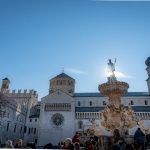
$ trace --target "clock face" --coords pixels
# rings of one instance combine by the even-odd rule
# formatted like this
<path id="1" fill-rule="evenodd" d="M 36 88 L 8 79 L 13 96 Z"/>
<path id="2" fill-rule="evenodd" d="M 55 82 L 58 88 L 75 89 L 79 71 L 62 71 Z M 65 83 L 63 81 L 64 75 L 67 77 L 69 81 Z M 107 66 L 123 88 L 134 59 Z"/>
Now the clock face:
<path id="1" fill-rule="evenodd" d="M 59 126 L 61 126 L 63 124 L 64 120 L 64 116 L 61 114 L 59 113 L 57 113 L 53 115 L 51 119 L 54 125 Z"/>

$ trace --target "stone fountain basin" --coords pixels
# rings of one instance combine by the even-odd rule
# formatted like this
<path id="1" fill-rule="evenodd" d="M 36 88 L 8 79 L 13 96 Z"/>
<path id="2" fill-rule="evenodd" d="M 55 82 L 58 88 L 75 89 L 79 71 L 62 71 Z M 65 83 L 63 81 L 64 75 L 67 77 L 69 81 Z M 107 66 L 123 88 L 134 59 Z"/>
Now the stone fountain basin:
<path id="1" fill-rule="evenodd" d="M 128 83 L 124 82 L 117 81 L 113 82 L 110 82 L 104 83 L 100 85 L 99 86 L 98 88 L 102 95 L 107 96 L 114 95 L 118 94 L 116 95 L 121 95 L 126 94 L 129 87 Z"/>

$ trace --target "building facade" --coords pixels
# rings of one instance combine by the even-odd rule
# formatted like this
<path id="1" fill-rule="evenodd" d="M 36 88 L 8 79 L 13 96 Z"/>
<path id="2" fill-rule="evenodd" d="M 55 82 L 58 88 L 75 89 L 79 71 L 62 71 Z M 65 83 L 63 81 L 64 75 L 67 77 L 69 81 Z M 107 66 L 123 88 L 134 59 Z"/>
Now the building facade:
<path id="1" fill-rule="evenodd" d="M 4 144 L 6 140 L 10 139 L 15 141 L 16 140 L 20 138 L 21 139 L 25 139 L 26 131 L 28 124 L 28 119 L 31 113 L 31 108 L 35 106 L 37 104 L 38 96 L 36 92 L 37 91 L 31 90 L 30 91 L 24 90 L 23 92 L 20 90 L 17 91 L 17 93 L 14 89 L 11 93 L 9 90 L 9 86 L 10 82 L 8 78 L 6 78 L 2 80 L 2 83 L 0 95 L 0 129 L 1 127 L 0 136 L 0 143 L 3 144 Z"/>
<path id="2" fill-rule="evenodd" d="M 8 108 L 14 111 L 14 119 L 11 118 L 10 121 L 13 127 L 13 135 L 15 130 L 20 130 L 15 134 L 19 136 L 19 131 L 21 134 L 21 126 L 24 126 L 23 133 L 19 137 L 24 139 L 26 143 L 30 141 L 36 142 L 38 146 L 42 146 L 50 142 L 56 145 L 61 141 L 68 137 L 72 137 L 76 131 L 83 133 L 92 125 L 92 120 L 94 119 L 96 123 L 97 128 L 101 130 L 101 134 L 106 135 L 110 135 L 110 133 L 100 126 L 100 113 L 105 107 L 108 102 L 108 98 L 103 96 L 99 93 L 75 93 L 75 81 L 76 80 L 64 73 L 62 73 L 49 80 L 49 93 L 38 102 L 37 99 L 37 95 L 35 91 L 30 91 L 28 94 L 25 90 L 22 94 L 19 90 L 16 94 L 14 91 L 11 93 L 7 90 L 2 88 L 6 86 L 8 90 L 7 84 L 2 85 L 1 93 L 6 93 L 8 98 L 15 102 L 15 109 Z M 147 66 L 146 70 L 148 74 L 147 84 L 148 86 L 148 92 L 129 92 L 121 98 L 123 103 L 126 107 L 130 104 L 135 112 L 137 118 L 143 120 L 144 120 L 144 126 L 150 129 L 150 58 L 149 56 L 145 63 Z M 129 130 L 129 134 L 133 135 L 137 127 L 136 127 Z M 18 124 L 16 114 L 19 114 L 22 123 Z M 6 132 L 10 138 L 15 136 L 11 136 L 11 133 Z M 8 121 L 4 121 L 7 123 L 6 127 L 6 131 L 7 131 Z M 22 104 L 26 110 L 23 112 Z M 16 129 L 14 128 L 16 124 Z"/>

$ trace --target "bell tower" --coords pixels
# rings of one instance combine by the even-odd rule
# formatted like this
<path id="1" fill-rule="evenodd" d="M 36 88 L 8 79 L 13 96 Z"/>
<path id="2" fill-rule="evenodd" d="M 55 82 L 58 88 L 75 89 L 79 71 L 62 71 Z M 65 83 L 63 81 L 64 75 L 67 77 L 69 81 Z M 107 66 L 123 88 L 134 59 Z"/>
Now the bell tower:
<path id="1" fill-rule="evenodd" d="M 49 81 L 49 94 L 50 94 L 58 90 L 60 90 L 70 95 L 71 96 L 75 95 L 74 94 L 75 86 L 75 81 L 74 79 L 63 72 L 63 73 L 60 74 L 53 78 Z"/>
<path id="2" fill-rule="evenodd" d="M 148 79 L 146 80 L 147 82 L 149 94 L 150 94 L 150 57 L 148 57 L 146 61 L 145 62 L 146 66 L 147 65 L 146 71 L 147 70 L 148 75 Z"/>
<path id="3" fill-rule="evenodd" d="M 2 81 L 1 92 L 3 93 L 7 93 L 7 92 L 9 89 L 10 80 L 8 78 L 4 78 Z"/>

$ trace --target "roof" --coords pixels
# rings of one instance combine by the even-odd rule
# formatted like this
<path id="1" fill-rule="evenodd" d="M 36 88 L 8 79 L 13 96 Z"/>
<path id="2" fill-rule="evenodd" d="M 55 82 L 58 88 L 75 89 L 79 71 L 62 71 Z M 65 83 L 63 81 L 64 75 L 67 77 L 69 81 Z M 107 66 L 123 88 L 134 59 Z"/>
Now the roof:
<path id="1" fill-rule="evenodd" d="M 2 80 L 9 80 L 7 77 Z"/>
<path id="2" fill-rule="evenodd" d="M 60 78 L 68 78 L 72 80 L 75 80 L 73 78 L 68 75 L 64 73 L 62 73 L 58 75 L 51 79 Z"/>
<path id="3" fill-rule="evenodd" d="M 102 94 L 97 92 L 98 93 L 76 93 L 75 92 L 74 97 L 103 97 L 103 95 Z M 150 94 L 147 92 L 129 92 L 126 94 L 122 96 L 124 97 L 137 96 L 150 96 Z"/>
<path id="4" fill-rule="evenodd" d="M 99 112 L 105 109 L 103 108 L 105 107 L 76 107 L 75 110 L 77 112 Z M 150 112 L 150 106 L 132 106 L 133 110 L 136 112 Z M 127 108 L 127 106 L 124 107 Z"/>

